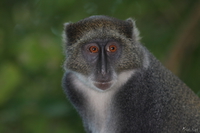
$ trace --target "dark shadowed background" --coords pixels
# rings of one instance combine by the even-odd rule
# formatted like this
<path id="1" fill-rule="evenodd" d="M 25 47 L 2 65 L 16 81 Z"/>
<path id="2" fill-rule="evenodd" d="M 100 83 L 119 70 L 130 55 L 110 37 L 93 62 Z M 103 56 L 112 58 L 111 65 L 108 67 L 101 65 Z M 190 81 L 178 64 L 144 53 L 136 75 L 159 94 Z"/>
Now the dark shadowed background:
<path id="1" fill-rule="evenodd" d="M 76 0 L 59 0 L 55 1 L 47 0 L 1 0 L 0 3 L 0 133 L 84 133 L 81 121 L 75 110 L 66 98 L 62 90 L 61 81 L 63 73 L 62 66 L 64 59 L 62 52 L 62 37 L 63 23 L 71 21 L 71 23 L 92 15 L 107 15 L 122 19 L 126 19 L 130 17 L 134 18 L 141 33 L 142 40 L 141 41 L 161 62 L 183 80 L 188 86 L 192 88 L 195 93 L 200 96 L 200 0 L 133 0 Z"/>

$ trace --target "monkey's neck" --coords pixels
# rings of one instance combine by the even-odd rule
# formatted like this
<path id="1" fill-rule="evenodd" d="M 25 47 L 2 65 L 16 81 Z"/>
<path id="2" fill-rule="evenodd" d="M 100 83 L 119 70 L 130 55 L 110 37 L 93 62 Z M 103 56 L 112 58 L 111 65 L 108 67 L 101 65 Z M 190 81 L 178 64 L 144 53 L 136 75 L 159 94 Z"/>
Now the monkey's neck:
<path id="1" fill-rule="evenodd" d="M 91 89 L 86 86 L 80 81 L 77 79 L 76 81 L 75 79 L 76 87 L 84 96 L 84 100 L 85 106 L 82 110 L 82 113 L 79 113 L 82 115 L 86 128 L 93 133 L 107 133 L 111 132 L 111 130 L 113 130 L 113 122 L 115 118 L 114 117 L 112 107 L 113 103 L 112 102 L 113 96 L 116 92 L 116 90 L 112 90 L 105 92 L 100 92 L 96 90 L 92 89 Z M 112 129 L 111 129 L 110 127 L 112 127 Z"/>
<path id="2" fill-rule="evenodd" d="M 112 114 L 111 107 L 112 103 L 111 103 L 114 92 L 112 91 L 105 93 L 101 93 L 93 91 L 89 91 L 87 94 L 88 100 L 88 106 L 87 110 L 88 116 L 87 116 L 90 122 L 88 124 L 90 125 L 88 125 L 91 130 L 96 133 L 103 133 L 108 132 L 107 129 L 108 129 L 108 125 L 110 125 L 111 121 Z"/>

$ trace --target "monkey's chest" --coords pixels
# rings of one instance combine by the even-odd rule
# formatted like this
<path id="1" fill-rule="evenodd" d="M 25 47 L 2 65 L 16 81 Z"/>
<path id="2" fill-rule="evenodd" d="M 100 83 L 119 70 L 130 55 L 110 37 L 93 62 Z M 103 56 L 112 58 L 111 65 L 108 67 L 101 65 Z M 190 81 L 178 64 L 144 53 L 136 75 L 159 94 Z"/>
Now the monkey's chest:
<path id="1" fill-rule="evenodd" d="M 90 130 L 95 133 L 108 133 L 112 130 L 113 126 L 111 126 L 113 122 L 114 117 L 113 119 L 112 108 L 113 104 L 112 103 L 112 99 L 113 93 L 111 92 L 104 93 L 100 93 L 95 91 L 91 91 L 87 93 L 88 101 L 87 106 L 87 111 L 86 111 L 88 118 L 88 123 L 87 123 Z"/>

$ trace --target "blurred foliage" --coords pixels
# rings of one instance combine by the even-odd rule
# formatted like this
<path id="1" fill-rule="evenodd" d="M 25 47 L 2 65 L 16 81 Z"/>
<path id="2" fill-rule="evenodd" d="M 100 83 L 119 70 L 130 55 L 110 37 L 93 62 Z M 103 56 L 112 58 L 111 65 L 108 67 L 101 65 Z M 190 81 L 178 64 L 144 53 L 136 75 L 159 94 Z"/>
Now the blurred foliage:
<path id="1" fill-rule="evenodd" d="M 128 0 L 124 1 L 120 0 L 84 0 L 80 1 L 76 0 L 60 0 L 56 1 L 40 0 L 1 0 L 0 3 L 0 133 L 82 133 L 84 132 L 81 120 L 72 106 L 66 98 L 62 90 L 61 81 L 63 73 L 62 66 L 64 59 L 62 48 L 62 35 L 63 23 L 71 21 L 75 22 L 91 15 L 97 15 L 101 14 L 116 17 L 120 19 L 125 19 L 131 17 L 137 20 L 137 25 L 141 33 L 143 44 L 160 60 L 164 63 L 168 60 L 172 50 L 176 44 L 177 37 L 181 35 L 191 18 L 191 14 L 198 15 L 200 10 L 193 12 L 193 9 L 200 4 L 199 0 L 165 0 L 161 1 L 153 0 L 148 1 L 144 0 Z M 178 68 L 179 71 L 178 76 L 200 96 L 200 44 L 200 24 L 198 18 L 198 23 L 192 31 L 194 34 L 193 40 L 189 38 L 191 43 L 183 53 L 184 54 Z"/>

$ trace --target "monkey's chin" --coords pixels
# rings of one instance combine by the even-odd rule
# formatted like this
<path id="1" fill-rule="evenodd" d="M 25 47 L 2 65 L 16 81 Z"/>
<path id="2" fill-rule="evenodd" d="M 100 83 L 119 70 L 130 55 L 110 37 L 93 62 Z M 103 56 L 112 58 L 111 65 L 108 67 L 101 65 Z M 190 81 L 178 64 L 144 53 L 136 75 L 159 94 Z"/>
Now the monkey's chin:
<path id="1" fill-rule="evenodd" d="M 110 88 L 112 84 L 112 82 L 94 82 L 94 84 L 98 89 L 102 90 L 106 90 Z"/>

